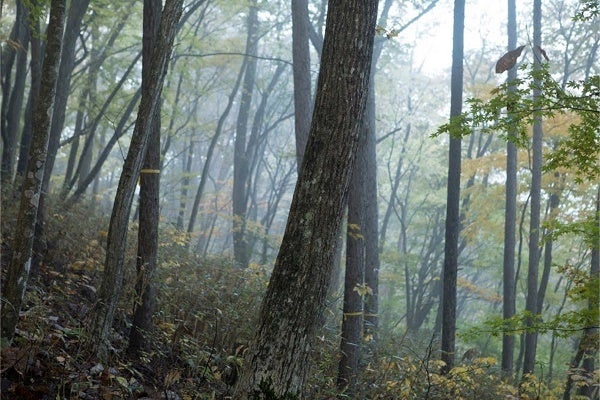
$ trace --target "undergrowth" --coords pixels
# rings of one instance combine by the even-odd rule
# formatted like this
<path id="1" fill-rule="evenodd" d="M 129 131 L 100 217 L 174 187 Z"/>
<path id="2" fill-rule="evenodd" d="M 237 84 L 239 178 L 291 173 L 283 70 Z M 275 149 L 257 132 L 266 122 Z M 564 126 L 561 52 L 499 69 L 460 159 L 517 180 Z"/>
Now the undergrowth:
<path id="1" fill-rule="evenodd" d="M 50 202 L 45 231 L 46 245 L 37 274 L 30 279 L 16 337 L 11 346 L 2 346 L 2 399 L 117 399 L 121 398 L 170 399 L 225 399 L 231 396 L 249 342 L 253 336 L 262 296 L 265 292 L 270 272 L 269 267 L 255 264 L 244 270 L 234 268 L 229 257 L 196 257 L 187 250 L 185 235 L 169 227 L 161 227 L 158 269 L 156 273 L 157 307 L 154 319 L 155 330 L 146 333 L 152 348 L 134 360 L 126 354 L 134 300 L 136 223 L 132 223 L 127 251 L 125 280 L 112 336 L 110 360 L 105 366 L 88 350 L 89 336 L 88 331 L 102 274 L 108 218 L 97 211 L 92 203 L 82 203 L 66 211 Z M 561 388 L 548 388 L 532 376 L 521 387 L 521 391 L 500 379 L 501 373 L 493 357 L 479 357 L 464 361 L 445 376 L 440 375 L 441 364 L 436 353 L 437 344 L 430 340 L 418 340 L 407 335 L 381 334 L 376 343 L 365 343 L 362 372 L 350 391 L 339 392 L 335 383 L 339 353 L 340 293 L 332 293 L 313 347 L 313 369 L 307 381 L 308 399 L 350 398 L 355 399 L 559 399 Z M 2 276 L 4 280 L 11 243 L 16 212 L 15 205 L 3 208 L 2 241 Z"/>

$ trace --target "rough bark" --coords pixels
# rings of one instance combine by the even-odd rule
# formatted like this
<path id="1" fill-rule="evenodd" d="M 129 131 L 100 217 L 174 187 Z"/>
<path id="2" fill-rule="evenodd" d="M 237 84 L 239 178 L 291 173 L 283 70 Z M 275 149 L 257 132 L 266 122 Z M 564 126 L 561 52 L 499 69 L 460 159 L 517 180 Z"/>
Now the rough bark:
<path id="1" fill-rule="evenodd" d="M 507 144 L 505 199 L 504 240 L 503 265 L 503 319 L 511 319 L 515 313 L 515 260 L 517 197 L 517 151 L 515 143 L 509 139 Z M 502 353 L 501 366 L 503 373 L 506 377 L 512 376 L 513 371 L 515 336 L 510 333 L 504 333 L 502 340 Z M 515 0 L 508 0 L 508 21 L 507 25 L 508 37 L 508 50 L 514 49 L 517 44 L 516 5 Z M 517 68 L 511 68 L 508 72 L 507 82 L 515 81 L 517 75 Z M 516 137 L 517 132 L 508 132 L 508 138 Z"/>
<path id="2" fill-rule="evenodd" d="M 458 245 L 460 230 L 460 186 L 461 164 L 461 138 L 450 138 L 448 178 L 447 191 L 447 202 L 445 236 L 442 300 L 442 317 L 441 358 L 445 364 L 441 371 L 446 372 L 451 370 L 454 364 L 455 351 L 456 313 L 456 290 L 458 263 Z M 451 117 L 459 116 L 462 110 L 464 21 L 465 0 L 454 0 L 453 54 L 451 84 L 451 108 L 450 113 Z"/>
<path id="3" fill-rule="evenodd" d="M 148 87 L 149 96 L 143 97 L 140 104 L 131 142 L 118 185 L 109 227 L 105 267 L 102 281 L 98 294 L 98 299 L 94 316 L 91 335 L 95 349 L 100 359 L 106 360 L 108 355 L 108 341 L 123 280 L 123 268 L 128 222 L 136 185 L 147 149 L 152 130 L 153 118 L 158 105 L 179 20 L 181 16 L 183 0 L 166 0 L 158 32 L 156 45 L 151 57 Z"/>
<path id="4" fill-rule="evenodd" d="M 530 315 L 525 322 L 527 327 L 531 329 L 535 325 L 537 310 L 539 255 L 540 229 L 541 187 L 542 171 L 542 120 L 540 115 L 534 115 L 532 146 L 531 150 L 532 154 L 531 167 L 532 172 L 530 194 L 530 214 L 528 267 L 527 280 L 527 292 L 525 309 Z M 525 333 L 523 367 L 523 375 L 534 373 L 537 343 L 537 332 L 531 330 Z M 541 49 L 541 0 L 534 0 L 533 7 L 533 45 Z M 535 85 L 533 96 L 534 102 L 542 96 L 539 80 Z M 540 68 L 540 57 L 534 57 L 534 68 Z"/>
<path id="5" fill-rule="evenodd" d="M 39 18 L 37 18 L 31 23 L 30 46 L 30 80 L 31 82 L 25 112 L 24 122 L 21 135 L 19 150 L 19 156 L 17 164 L 16 176 L 15 181 L 20 177 L 24 176 L 27 168 L 28 158 L 28 154 L 32 137 L 33 113 L 38 100 L 41 82 L 43 50 L 42 49 Z"/>
<path id="6" fill-rule="evenodd" d="M 24 296 L 31 263 L 33 242 L 41 188 L 46 160 L 53 103 L 56 87 L 64 27 L 65 5 L 67 0 L 52 0 L 50 10 L 50 18 L 46 35 L 47 42 L 42 71 L 40 92 L 33 116 L 33 134 L 29 152 L 27 171 L 23 182 L 18 220 L 20 221 L 16 228 L 12 257 L 8 269 L 7 276 L 3 290 L 3 297 L 1 319 L 1 337 L 9 342 L 13 339 Z"/>
<path id="7" fill-rule="evenodd" d="M 347 192 L 368 90 L 370 65 L 377 12 L 377 1 L 330 1 L 313 119 L 300 176 L 294 193 L 285 233 L 261 310 L 257 335 L 249 350 L 244 369 L 234 395 L 235 399 L 262 398 L 303 398 L 311 344 L 321 314 L 331 278 L 336 244 L 347 196 Z"/>
<path id="8" fill-rule="evenodd" d="M 159 101 L 152 116 L 152 123 L 150 127 L 148 146 L 140 174 L 139 217 L 138 244 L 136 264 L 136 295 L 132 325 L 127 352 L 135 356 L 139 356 L 140 352 L 149 348 L 148 333 L 152 328 L 152 318 L 156 305 L 156 292 L 154 278 L 157 263 L 158 245 L 159 201 L 160 171 L 160 133 L 161 123 L 160 114 L 161 106 Z M 144 0 L 143 19 L 142 98 L 153 95 L 149 90 L 152 52 L 157 41 L 156 37 L 161 18 L 161 0 Z"/>

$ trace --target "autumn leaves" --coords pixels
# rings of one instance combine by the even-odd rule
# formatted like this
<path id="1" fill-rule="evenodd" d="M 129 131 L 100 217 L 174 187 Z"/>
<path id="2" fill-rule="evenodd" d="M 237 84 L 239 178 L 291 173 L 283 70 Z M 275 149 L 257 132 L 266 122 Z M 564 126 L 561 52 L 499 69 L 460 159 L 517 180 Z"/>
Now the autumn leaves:
<path id="1" fill-rule="evenodd" d="M 496 63 L 495 72 L 499 74 L 509 70 L 514 67 L 518 58 L 521 54 L 523 50 L 526 46 L 522 45 L 513 50 L 508 52 L 501 57 Z M 541 47 L 536 45 L 534 48 L 534 53 L 536 57 L 543 57 L 546 61 L 550 61 L 545 51 Z"/>

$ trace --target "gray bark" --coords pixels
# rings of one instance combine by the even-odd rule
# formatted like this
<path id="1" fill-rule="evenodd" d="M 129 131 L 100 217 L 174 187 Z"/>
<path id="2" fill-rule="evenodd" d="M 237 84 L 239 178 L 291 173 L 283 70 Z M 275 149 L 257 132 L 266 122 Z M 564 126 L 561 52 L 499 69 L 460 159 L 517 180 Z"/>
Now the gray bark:
<path id="1" fill-rule="evenodd" d="M 3 289 L 3 297 L 1 319 L 1 336 L 10 343 L 13 339 L 23 300 L 32 259 L 32 250 L 40 195 L 47 153 L 51 121 L 52 110 L 56 88 L 64 27 L 65 8 L 66 0 L 52 0 L 50 10 L 50 18 L 46 35 L 47 42 L 44 61 L 42 66 L 41 85 L 38 99 L 33 116 L 33 134 L 29 152 L 27 171 L 23 183 L 18 220 L 13 247 L 13 252 L 8 269 L 7 276 Z"/>
<path id="2" fill-rule="evenodd" d="M 516 235 L 517 191 L 517 150 L 514 141 L 507 140 L 507 152 L 506 169 L 505 203 L 503 270 L 503 319 L 511 319 L 515 313 L 515 257 Z M 511 332 L 503 333 L 501 366 L 503 373 L 506 377 L 512 376 L 514 359 L 515 337 Z M 515 0 L 508 0 L 508 22 L 507 26 L 508 36 L 508 51 L 515 49 L 517 45 L 516 4 Z M 515 81 L 517 75 L 517 70 L 514 66 L 508 72 L 507 82 Z M 509 139 L 517 135 L 517 132 L 508 132 Z"/>
<path id="3" fill-rule="evenodd" d="M 458 245 L 460 230 L 460 186 L 461 164 L 461 138 L 450 138 L 447 196 L 446 224 L 445 233 L 445 249 L 442 290 L 442 317 L 441 358 L 445 364 L 442 370 L 445 374 L 454 366 L 455 351 L 456 313 L 456 289 L 459 251 Z M 450 113 L 451 117 L 459 116 L 462 111 L 464 28 L 465 0 L 455 0 L 454 5 L 453 52 L 451 87 L 451 108 Z"/>
<path id="4" fill-rule="evenodd" d="M 250 347 L 243 371 L 234 395 L 234 399 L 263 398 L 304 398 L 311 342 L 322 312 L 332 273 L 337 239 L 341 223 L 364 110 L 368 91 L 370 65 L 377 12 L 377 1 L 330 1 L 313 119 L 299 179 L 294 193 L 285 233 L 266 295 L 262 305 L 256 338 Z"/>
<path id="5" fill-rule="evenodd" d="M 148 96 L 142 98 L 139 109 L 130 146 L 119 182 L 110 222 L 107 243 L 107 250 L 104 273 L 98 296 L 93 322 L 91 336 L 96 351 L 99 358 L 105 361 L 108 355 L 109 335 L 122 285 L 124 256 L 126 244 L 127 228 L 136 185 L 147 149 L 152 130 L 153 116 L 160 101 L 161 92 L 168 66 L 170 55 L 177 30 L 178 22 L 182 14 L 183 0 L 167 0 L 164 7 L 158 33 L 158 39 L 150 62 L 151 66 L 148 78 Z"/>
<path id="6" fill-rule="evenodd" d="M 536 318 L 535 316 L 538 312 L 537 298 L 538 294 L 538 282 L 540 230 L 541 187 L 542 171 L 542 118 L 538 115 L 534 115 L 532 146 L 531 170 L 532 170 L 530 197 L 531 201 L 530 208 L 529 247 L 527 282 L 527 293 L 525 310 L 531 314 L 525 321 L 527 327 L 531 329 L 535 324 Z M 537 341 L 537 332 L 532 330 L 525 333 L 523 367 L 523 375 L 533 373 L 535 368 Z M 533 45 L 541 48 L 542 43 L 541 28 L 541 0 L 534 0 L 533 11 Z M 537 80 L 533 93 L 534 102 L 542 96 L 541 89 L 537 87 L 542 83 Z M 534 57 L 534 68 L 539 68 L 541 61 L 539 57 Z"/>

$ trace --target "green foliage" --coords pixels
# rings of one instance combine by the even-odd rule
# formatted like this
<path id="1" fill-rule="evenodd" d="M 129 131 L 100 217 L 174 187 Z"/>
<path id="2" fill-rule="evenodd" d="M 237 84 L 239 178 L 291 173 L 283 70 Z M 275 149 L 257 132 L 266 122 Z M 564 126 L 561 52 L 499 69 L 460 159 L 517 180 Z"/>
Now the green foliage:
<path id="1" fill-rule="evenodd" d="M 596 0 L 580 0 L 580 7 L 573 19 L 576 21 L 588 21 L 599 15 L 600 15 L 600 1 Z"/>
<path id="2" fill-rule="evenodd" d="M 496 133 L 522 147 L 526 145 L 528 138 L 528 130 L 535 118 L 548 118 L 567 113 L 573 114 L 578 119 L 568 127 L 569 136 L 559 141 L 556 148 L 548 154 L 548 161 L 545 167 L 545 171 L 566 168 L 574 174 L 577 182 L 589 181 L 596 182 L 600 177 L 600 76 L 593 76 L 585 81 L 569 81 L 564 91 L 550 74 L 548 64 L 544 64 L 538 69 L 524 63 L 520 68 L 525 76 L 500 85 L 491 92 L 493 96 L 487 101 L 476 98 L 467 99 L 468 110 L 439 127 L 435 135 L 448 133 L 454 137 L 463 137 L 477 130 L 486 133 Z M 535 98 L 531 95 L 535 89 L 540 90 L 541 95 Z M 517 132 L 513 136 L 508 132 Z"/>

